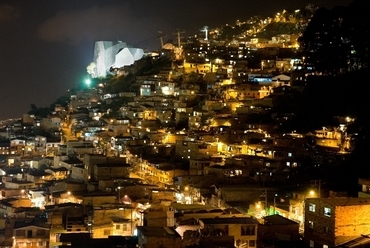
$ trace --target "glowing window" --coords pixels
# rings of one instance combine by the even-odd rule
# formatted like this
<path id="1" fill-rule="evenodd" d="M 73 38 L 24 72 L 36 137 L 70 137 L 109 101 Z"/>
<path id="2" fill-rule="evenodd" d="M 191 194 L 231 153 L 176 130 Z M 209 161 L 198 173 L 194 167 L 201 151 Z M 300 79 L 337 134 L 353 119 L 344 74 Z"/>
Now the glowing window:
<path id="1" fill-rule="evenodd" d="M 309 206 L 309 211 L 314 212 L 315 212 L 315 206 L 316 208 L 315 204 L 310 203 Z"/>
<path id="2" fill-rule="evenodd" d="M 326 207 L 324 207 L 324 215 L 328 217 L 331 217 L 331 209 Z"/>
<path id="3" fill-rule="evenodd" d="M 308 223 L 308 227 L 311 229 L 313 229 L 313 221 L 309 221 Z"/>

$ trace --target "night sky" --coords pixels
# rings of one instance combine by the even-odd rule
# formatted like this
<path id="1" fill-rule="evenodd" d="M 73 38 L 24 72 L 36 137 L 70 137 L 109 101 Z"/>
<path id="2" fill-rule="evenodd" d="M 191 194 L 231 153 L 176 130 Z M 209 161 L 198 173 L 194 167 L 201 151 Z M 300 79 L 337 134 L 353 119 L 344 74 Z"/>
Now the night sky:
<path id="1" fill-rule="evenodd" d="M 132 46 L 151 50 L 160 48 L 160 41 L 156 38 L 159 30 L 168 35 L 163 40 L 176 39 L 174 33 L 177 28 L 186 32 L 182 35 L 192 35 L 199 31 L 203 26 L 218 27 L 226 23 L 234 24 L 236 20 L 243 21 L 254 15 L 270 15 L 284 9 L 288 10 L 302 8 L 309 3 L 330 9 L 338 5 L 347 6 L 353 0 L 301 0 L 297 1 L 287 0 L 261 0 L 257 1 L 247 0 L 189 0 L 185 1 L 169 0 L 108 0 L 100 1 L 88 0 L 0 0 L 0 120 L 11 118 L 21 118 L 23 114 L 29 112 L 31 102 L 39 107 L 47 107 L 69 89 L 75 87 L 87 76 L 86 67 L 92 60 L 94 42 L 98 40 L 121 40 Z"/>

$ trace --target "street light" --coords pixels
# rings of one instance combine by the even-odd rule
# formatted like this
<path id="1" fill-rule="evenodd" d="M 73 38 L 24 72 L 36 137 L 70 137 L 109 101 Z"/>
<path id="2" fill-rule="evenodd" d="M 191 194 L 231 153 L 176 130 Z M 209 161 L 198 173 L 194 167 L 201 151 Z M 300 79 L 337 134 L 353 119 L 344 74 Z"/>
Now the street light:
<path id="1" fill-rule="evenodd" d="M 120 191 L 121 187 L 119 186 L 117 187 L 118 191 L 118 202 L 120 203 L 121 202 Z"/>
<path id="2" fill-rule="evenodd" d="M 86 79 L 85 82 L 88 87 L 90 87 L 91 81 L 90 79 Z"/>

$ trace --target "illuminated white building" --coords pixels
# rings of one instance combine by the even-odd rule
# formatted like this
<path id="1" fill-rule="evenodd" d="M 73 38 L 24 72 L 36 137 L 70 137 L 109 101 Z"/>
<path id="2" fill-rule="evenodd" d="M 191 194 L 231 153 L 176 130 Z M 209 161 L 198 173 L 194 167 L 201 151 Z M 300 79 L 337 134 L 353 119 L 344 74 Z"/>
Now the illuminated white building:
<path id="1" fill-rule="evenodd" d="M 143 49 L 130 47 L 124 42 L 100 41 L 95 42 L 93 61 L 87 68 L 87 72 L 94 78 L 99 77 L 105 77 L 109 72 L 110 68 L 120 68 L 124 66 L 128 66 L 134 64 L 134 62 L 142 58 L 144 53 Z"/>

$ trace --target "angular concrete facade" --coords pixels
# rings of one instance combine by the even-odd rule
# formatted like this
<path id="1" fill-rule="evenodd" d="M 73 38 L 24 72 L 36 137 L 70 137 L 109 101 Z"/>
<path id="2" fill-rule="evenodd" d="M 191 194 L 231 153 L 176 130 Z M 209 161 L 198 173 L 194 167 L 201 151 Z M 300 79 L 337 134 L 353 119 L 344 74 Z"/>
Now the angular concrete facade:
<path id="1" fill-rule="evenodd" d="M 132 65 L 136 61 L 142 58 L 144 54 L 143 49 L 130 47 L 124 42 L 100 41 L 96 41 L 94 48 L 93 62 L 89 66 L 88 72 L 93 78 L 100 77 L 105 77 L 109 72 L 110 68 L 120 68 L 124 66 Z"/>

